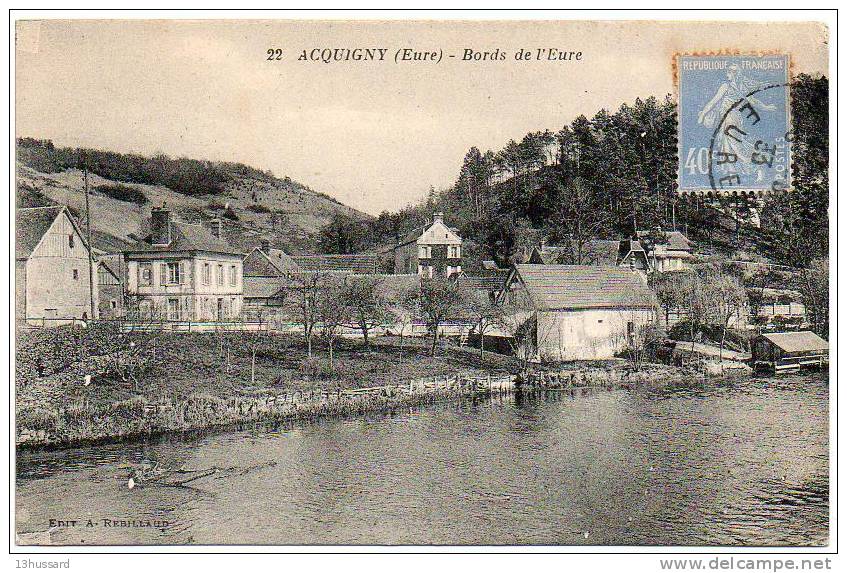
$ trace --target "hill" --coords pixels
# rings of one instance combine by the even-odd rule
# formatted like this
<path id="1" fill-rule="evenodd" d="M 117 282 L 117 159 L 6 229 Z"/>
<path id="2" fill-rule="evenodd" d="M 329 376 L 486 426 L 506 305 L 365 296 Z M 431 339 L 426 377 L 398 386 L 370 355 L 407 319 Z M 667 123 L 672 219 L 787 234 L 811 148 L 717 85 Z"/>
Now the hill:
<path id="1" fill-rule="evenodd" d="M 267 239 L 274 245 L 293 253 L 316 252 L 320 228 L 339 215 L 366 222 L 371 217 L 286 177 L 278 178 L 269 173 L 242 164 L 120 154 L 100 150 L 55 148 L 50 140 L 18 139 L 17 154 L 17 206 L 34 206 L 57 203 L 67 205 L 77 216 L 84 215 L 85 203 L 82 162 L 88 165 L 92 224 L 99 245 L 109 245 L 112 249 L 140 235 L 142 222 L 148 218 L 152 207 L 166 204 L 180 219 L 190 222 L 200 222 L 219 217 L 224 221 L 227 237 L 235 245 L 246 251 Z"/>

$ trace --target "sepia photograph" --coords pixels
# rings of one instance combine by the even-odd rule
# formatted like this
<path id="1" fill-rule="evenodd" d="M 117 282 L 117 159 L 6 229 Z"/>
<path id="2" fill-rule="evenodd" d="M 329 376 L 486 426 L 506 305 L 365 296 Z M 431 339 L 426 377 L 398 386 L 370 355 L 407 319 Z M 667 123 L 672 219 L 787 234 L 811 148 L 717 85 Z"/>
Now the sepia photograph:
<path id="1" fill-rule="evenodd" d="M 830 274 L 835 281 L 834 201 L 830 202 L 830 69 L 836 37 L 830 14 L 797 18 L 779 12 L 715 19 L 679 16 L 616 19 L 613 11 L 590 19 L 510 17 L 510 13 L 417 18 L 254 15 L 43 14 L 12 14 L 10 246 L 12 250 L 11 552 L 219 547 L 248 552 L 253 547 L 419 548 L 572 551 L 700 549 L 836 551 L 834 491 L 834 315 L 830 317 Z"/>

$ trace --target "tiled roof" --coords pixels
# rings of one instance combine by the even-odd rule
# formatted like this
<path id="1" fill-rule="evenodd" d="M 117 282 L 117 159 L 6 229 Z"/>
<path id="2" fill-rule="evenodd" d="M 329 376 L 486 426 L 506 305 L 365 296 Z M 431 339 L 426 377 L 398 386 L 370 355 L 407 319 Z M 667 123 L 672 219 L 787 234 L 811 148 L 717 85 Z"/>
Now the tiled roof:
<path id="1" fill-rule="evenodd" d="M 430 222 L 422 226 L 417 227 L 405 233 L 399 240 L 397 244 L 397 247 L 405 245 L 409 243 L 417 241 L 423 233 L 429 229 L 434 223 Z M 455 227 L 450 227 L 446 227 L 458 235 L 459 229 Z"/>
<path id="2" fill-rule="evenodd" d="M 420 288 L 421 278 L 415 274 L 348 274 L 343 277 L 346 282 L 365 279 L 371 279 L 377 281 L 376 291 L 382 296 L 391 301 L 398 301 L 410 291 Z"/>
<path id="3" fill-rule="evenodd" d="M 123 263 L 121 253 L 111 254 L 101 255 L 97 257 L 98 262 L 122 282 L 125 282 Z"/>
<path id="4" fill-rule="evenodd" d="M 61 205 L 44 207 L 17 208 L 16 215 L 15 231 L 16 235 L 15 252 L 16 259 L 27 259 L 32 253 L 40 242 L 42 238 L 65 207 Z M 73 220 L 69 212 L 67 216 Z"/>
<path id="5" fill-rule="evenodd" d="M 199 224 L 192 224 L 176 221 L 171 221 L 171 243 L 167 245 L 153 245 L 150 234 L 127 249 L 128 252 L 162 252 L 185 251 L 202 251 L 227 254 L 244 254 L 219 238 L 215 237 L 209 230 Z"/>
<path id="6" fill-rule="evenodd" d="M 379 264 L 379 255 L 355 254 L 350 255 L 301 255 L 291 257 L 296 264 L 300 271 L 306 272 L 315 271 L 344 271 L 359 274 L 372 274 L 377 272 Z"/>
<path id="7" fill-rule="evenodd" d="M 272 248 L 265 251 L 257 247 L 250 252 L 244 259 L 244 269 L 243 271 L 245 276 L 280 276 L 297 270 L 297 265 L 292 258 L 282 250 Z"/>
<path id="8" fill-rule="evenodd" d="M 791 332 L 763 334 L 762 336 L 786 352 L 799 352 L 829 350 L 828 342 L 816 334 L 810 331 L 802 331 L 798 332 Z"/>
<path id="9" fill-rule="evenodd" d="M 284 286 L 284 281 L 277 277 L 269 277 L 243 276 L 243 296 L 247 298 L 270 298 L 275 297 Z"/>
<path id="10" fill-rule="evenodd" d="M 666 243 L 663 243 L 668 250 L 672 250 L 691 251 L 692 249 L 693 242 L 688 239 L 684 234 L 678 231 L 669 231 L 664 233 L 666 239 Z M 647 231 L 639 231 L 637 236 L 642 237 L 651 234 Z"/>
<path id="11" fill-rule="evenodd" d="M 653 306 L 654 298 L 652 293 L 640 276 L 629 269 L 618 267 L 561 265 L 523 265 L 516 265 L 516 270 L 536 308 L 540 310 L 584 309 L 593 308 L 647 308 Z"/>
<path id="12" fill-rule="evenodd" d="M 480 290 L 488 292 L 494 292 L 502 290 L 505 284 L 505 281 L 508 275 L 507 273 L 491 276 L 473 276 L 462 273 L 457 280 L 460 288 L 464 288 Z"/>
<path id="13" fill-rule="evenodd" d="M 614 240 L 597 240 L 588 241 L 584 247 L 585 251 L 584 256 L 586 260 L 586 264 L 597 265 L 616 265 L 619 259 L 619 253 L 621 242 Z M 570 252 L 569 247 L 562 246 L 544 245 L 535 249 L 543 263 L 541 264 L 559 264 L 569 258 Z"/>

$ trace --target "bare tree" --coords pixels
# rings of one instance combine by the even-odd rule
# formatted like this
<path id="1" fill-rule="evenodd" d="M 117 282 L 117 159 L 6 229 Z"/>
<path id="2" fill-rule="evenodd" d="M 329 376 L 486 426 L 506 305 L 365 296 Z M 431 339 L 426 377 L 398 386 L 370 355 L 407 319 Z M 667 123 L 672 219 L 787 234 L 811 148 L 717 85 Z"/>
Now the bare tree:
<path id="1" fill-rule="evenodd" d="M 538 354 L 538 343 L 537 339 L 538 329 L 538 317 L 535 309 L 523 292 L 513 292 L 504 294 L 497 302 L 497 313 L 494 321 L 496 325 L 506 336 L 512 353 L 518 361 L 521 373 L 526 373 L 529 368 L 529 363 Z"/>
<path id="2" fill-rule="evenodd" d="M 334 371 L 334 349 L 338 338 L 340 337 L 343 325 L 350 322 L 351 309 L 344 295 L 344 278 L 339 276 L 327 276 L 322 282 L 321 287 L 317 292 L 316 301 L 317 315 L 321 336 L 327 345 L 329 353 L 329 365 L 330 371 Z"/>
<path id="3" fill-rule="evenodd" d="M 358 328 L 362 333 L 366 350 L 370 350 L 369 339 L 369 331 L 385 323 L 391 315 L 388 302 L 381 290 L 383 281 L 377 278 L 368 276 L 346 277 L 341 295 L 349 311 L 349 325 L 354 328 Z"/>
<path id="4" fill-rule="evenodd" d="M 407 328 L 413 327 L 415 318 L 420 315 L 419 306 L 419 290 L 417 287 L 401 292 L 395 302 L 390 305 L 390 312 L 393 316 L 395 323 L 400 327 L 399 331 L 400 345 L 400 364 L 403 360 L 404 348 L 404 341 Z"/>
<path id="5" fill-rule="evenodd" d="M 423 279 L 417 298 L 417 310 L 432 336 L 430 355 L 434 356 L 439 336 L 439 330 L 445 321 L 461 316 L 463 306 L 463 300 L 457 284 L 443 277 Z"/>
<path id="6" fill-rule="evenodd" d="M 639 371 L 650 354 L 651 349 L 663 338 L 663 333 L 654 320 L 646 320 L 642 312 L 632 310 L 624 318 L 621 322 L 620 327 L 617 331 L 616 340 L 621 353 L 631 363 L 634 371 Z"/>
<path id="7" fill-rule="evenodd" d="M 723 272 L 718 269 L 714 269 L 706 272 L 703 277 L 700 291 L 705 300 L 707 321 L 721 329 L 721 339 L 719 349 L 719 358 L 722 362 L 727 330 L 733 318 L 740 318 L 747 308 L 747 297 L 745 289 L 738 278 Z"/>
<path id="8" fill-rule="evenodd" d="M 798 287 L 806 310 L 807 316 L 813 330 L 824 338 L 828 338 L 829 326 L 829 260 L 827 258 L 813 260 L 808 267 L 800 272 L 798 279 Z"/>
<path id="9" fill-rule="evenodd" d="M 464 299 L 464 304 L 463 313 L 465 317 L 471 320 L 473 324 L 473 329 L 477 331 L 480 337 L 479 346 L 480 359 L 484 358 L 484 341 L 485 333 L 496 325 L 500 312 L 500 308 L 484 290 L 469 288 L 463 293 Z"/>
<path id="10" fill-rule="evenodd" d="M 287 289 L 290 295 L 286 297 L 286 306 L 290 311 L 293 319 L 302 326 L 307 349 L 308 358 L 312 358 L 312 346 L 314 330 L 319 320 L 320 314 L 319 299 L 321 291 L 328 279 L 328 274 L 319 272 L 301 272 L 291 275 L 290 284 Z"/>

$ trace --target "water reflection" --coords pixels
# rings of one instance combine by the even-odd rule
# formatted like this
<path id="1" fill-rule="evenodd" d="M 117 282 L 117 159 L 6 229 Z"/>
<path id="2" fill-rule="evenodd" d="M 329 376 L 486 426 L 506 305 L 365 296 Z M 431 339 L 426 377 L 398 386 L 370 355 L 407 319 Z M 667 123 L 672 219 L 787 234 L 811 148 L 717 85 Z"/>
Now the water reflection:
<path id="1" fill-rule="evenodd" d="M 18 532 L 43 532 L 51 519 L 167 521 L 166 528 L 122 527 L 61 528 L 50 533 L 50 542 L 62 544 L 205 543 L 554 544 L 805 545 L 826 543 L 828 518 L 828 397 L 826 377 L 788 377 L 656 392 L 583 390 L 537 393 L 432 406 L 398 413 L 272 429 L 264 428 L 137 444 L 121 444 L 55 452 L 23 453 L 18 457 Z M 129 490 L 124 482 L 127 465 L 146 460 L 177 468 L 233 467 L 245 469 L 196 481 L 193 488 L 143 487 Z"/>

